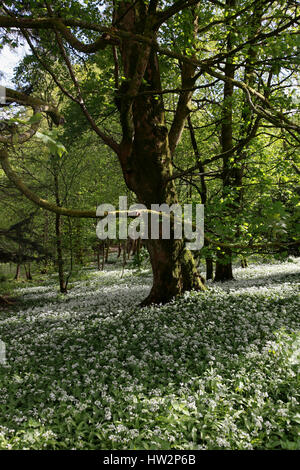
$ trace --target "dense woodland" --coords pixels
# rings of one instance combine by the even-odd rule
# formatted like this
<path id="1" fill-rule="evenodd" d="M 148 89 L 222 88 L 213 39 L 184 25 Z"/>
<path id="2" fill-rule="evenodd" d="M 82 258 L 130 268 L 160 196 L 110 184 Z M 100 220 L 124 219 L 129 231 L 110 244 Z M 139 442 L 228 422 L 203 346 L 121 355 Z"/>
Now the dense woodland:
<path id="1" fill-rule="evenodd" d="M 92 351 L 94 372 L 83 400 L 82 390 L 75 391 L 72 373 L 65 390 L 56 369 L 85 363 L 83 350 L 69 348 L 68 365 L 60 365 L 64 353 L 61 344 L 67 345 L 72 336 L 66 336 L 58 347 L 53 339 L 39 350 L 57 348 L 57 361 L 48 367 L 62 396 L 73 392 L 77 411 L 65 409 L 61 403 L 55 412 L 29 405 L 22 421 L 23 403 L 15 417 L 11 410 L 0 425 L 0 448 L 228 449 L 300 448 L 299 417 L 296 404 L 300 385 L 294 366 L 299 358 L 299 303 L 296 280 L 299 274 L 300 179 L 299 149 L 299 4 L 293 0 L 157 0 L 0 1 L 0 37 L 2 50 L 8 48 L 27 51 L 14 70 L 13 86 L 5 83 L 6 62 L 1 62 L 0 83 L 5 87 L 6 100 L 0 106 L 0 338 L 11 344 L 10 321 L 30 351 L 30 333 L 20 322 L 36 316 L 36 338 L 43 336 L 42 310 L 53 312 L 45 320 L 46 330 L 62 320 L 60 327 L 83 336 L 81 347 L 84 349 L 84 335 L 77 333 L 86 328 Z M 150 210 L 152 204 L 204 204 L 205 238 L 203 249 L 189 252 L 183 239 L 99 240 L 96 235 L 96 208 L 105 202 L 118 207 L 119 196 L 127 196 L 129 203 L 143 203 Z M 135 333 L 148 328 L 155 339 L 165 327 L 171 328 L 155 349 L 148 337 L 135 342 Z M 23 381 L 32 366 L 38 376 L 42 370 L 34 369 L 39 360 L 48 371 L 36 348 L 36 362 L 23 365 L 17 376 Z M 111 335 L 114 347 L 119 348 L 116 364 L 109 363 L 115 352 L 104 343 Z M 261 363 L 261 377 L 251 369 L 251 360 Z M 10 387 L 5 384 L 0 402 L 7 403 Z M 262 394 L 266 385 L 269 402 L 251 388 L 255 383 Z M 98 398 L 95 384 L 100 373 L 102 398 Z M 85 412 L 97 397 L 99 411 Z M 54 413 L 68 417 L 64 424 L 56 423 Z M 206 405 L 201 401 L 198 388 L 203 389 Z M 121 372 L 121 392 L 117 392 L 118 375 Z M 287 357 L 298 357 L 286 367 Z M 260 426 L 260 416 L 270 424 Z M 121 406 L 128 399 L 128 413 Z M 101 362 L 95 358 L 101 349 Z M 150 350 L 148 361 L 143 352 Z M 138 420 L 143 411 L 145 422 Z"/>

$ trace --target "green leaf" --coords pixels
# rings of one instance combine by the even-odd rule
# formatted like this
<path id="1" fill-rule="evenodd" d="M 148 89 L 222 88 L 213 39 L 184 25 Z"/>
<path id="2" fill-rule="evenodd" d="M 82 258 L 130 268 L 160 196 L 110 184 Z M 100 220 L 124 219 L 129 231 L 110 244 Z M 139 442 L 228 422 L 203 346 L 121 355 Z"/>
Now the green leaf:
<path id="1" fill-rule="evenodd" d="M 51 154 L 56 155 L 60 157 L 64 154 L 63 153 L 67 152 L 63 144 L 58 141 L 55 137 L 55 133 L 48 132 L 47 134 L 39 131 L 34 135 L 43 142 L 48 148 Z"/>

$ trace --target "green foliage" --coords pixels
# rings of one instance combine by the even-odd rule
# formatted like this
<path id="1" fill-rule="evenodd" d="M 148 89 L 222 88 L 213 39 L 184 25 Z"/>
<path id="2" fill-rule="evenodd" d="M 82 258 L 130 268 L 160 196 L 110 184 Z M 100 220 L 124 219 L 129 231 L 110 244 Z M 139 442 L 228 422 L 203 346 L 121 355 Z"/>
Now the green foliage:
<path id="1" fill-rule="evenodd" d="M 38 131 L 35 135 L 36 138 L 40 140 L 48 147 L 49 151 L 52 155 L 56 155 L 60 157 L 66 152 L 66 149 L 64 145 L 57 140 L 57 131 L 51 130 L 52 131 L 48 130 L 43 132 Z"/>

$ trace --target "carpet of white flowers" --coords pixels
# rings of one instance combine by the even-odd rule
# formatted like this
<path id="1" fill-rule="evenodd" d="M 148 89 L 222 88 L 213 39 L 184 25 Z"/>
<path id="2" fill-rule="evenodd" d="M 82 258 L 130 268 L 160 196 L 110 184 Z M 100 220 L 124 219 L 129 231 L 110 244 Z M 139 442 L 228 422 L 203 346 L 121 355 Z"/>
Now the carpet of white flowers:
<path id="1" fill-rule="evenodd" d="M 219 284 L 209 283 L 206 293 L 191 293 L 164 306 L 140 308 L 136 305 L 149 293 L 151 280 L 149 272 L 137 273 L 128 269 L 121 275 L 121 270 L 111 264 L 102 272 L 86 270 L 84 280 L 76 281 L 67 296 L 58 295 L 57 285 L 50 276 L 48 285 L 18 289 L 16 293 L 20 298 L 19 308 L 0 311 L 0 337 L 7 345 L 7 365 L 0 365 L 0 449 L 296 449 L 300 449 L 300 382 L 299 377 L 300 355 L 300 311 L 299 290 L 300 258 L 292 258 L 283 263 L 252 265 L 245 269 L 235 268 L 236 281 Z"/>

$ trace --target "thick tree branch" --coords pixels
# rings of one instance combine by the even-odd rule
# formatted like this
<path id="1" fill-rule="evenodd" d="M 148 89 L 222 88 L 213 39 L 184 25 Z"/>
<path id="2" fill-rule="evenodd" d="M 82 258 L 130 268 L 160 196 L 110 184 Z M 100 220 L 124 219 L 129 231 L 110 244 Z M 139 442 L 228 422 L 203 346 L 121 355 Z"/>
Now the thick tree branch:
<path id="1" fill-rule="evenodd" d="M 118 155 L 120 151 L 120 147 L 118 143 L 110 136 L 101 131 L 87 109 L 81 90 L 81 88 L 73 69 L 64 47 L 63 42 L 60 35 L 55 28 L 55 32 L 57 40 L 63 59 L 65 62 L 74 85 L 77 93 L 77 102 L 81 108 L 86 118 L 90 124 L 92 128 L 103 141 L 107 145 Z"/>
<path id="2" fill-rule="evenodd" d="M 213 82 L 205 84 L 187 88 L 177 88 L 171 89 L 157 90 L 153 90 L 139 91 L 136 96 L 149 95 L 160 95 L 172 93 L 177 94 L 181 94 L 183 93 L 196 91 L 202 89 L 209 88 L 216 84 L 219 80 L 214 80 Z"/>
<path id="3" fill-rule="evenodd" d="M 26 29 L 57 29 L 74 49 L 84 53 L 93 53 L 105 48 L 108 45 L 119 45 L 119 40 L 117 37 L 110 34 L 110 28 L 98 26 L 84 21 L 69 19 L 65 19 L 53 17 L 45 18 L 32 18 L 34 17 L 20 18 L 0 15 L 0 27 L 12 28 L 14 27 Z M 70 31 L 69 27 L 79 27 L 104 33 L 95 42 L 88 44 L 83 43 L 76 38 Z"/>

